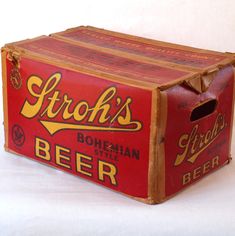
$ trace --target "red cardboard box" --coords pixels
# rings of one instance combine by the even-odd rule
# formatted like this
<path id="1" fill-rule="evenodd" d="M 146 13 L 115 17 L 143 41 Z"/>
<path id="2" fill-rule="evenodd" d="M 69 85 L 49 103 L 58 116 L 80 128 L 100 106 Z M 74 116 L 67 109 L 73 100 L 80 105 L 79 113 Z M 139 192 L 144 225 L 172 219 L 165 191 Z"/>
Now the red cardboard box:
<path id="1" fill-rule="evenodd" d="M 230 162 L 230 154 L 233 114 L 234 92 L 234 70 L 235 58 L 233 54 L 216 52 L 156 41 L 90 27 L 79 27 L 51 35 L 9 44 L 2 48 L 5 143 L 6 150 L 32 159 L 87 179 L 144 202 L 152 204 L 164 201 L 220 167 Z"/>

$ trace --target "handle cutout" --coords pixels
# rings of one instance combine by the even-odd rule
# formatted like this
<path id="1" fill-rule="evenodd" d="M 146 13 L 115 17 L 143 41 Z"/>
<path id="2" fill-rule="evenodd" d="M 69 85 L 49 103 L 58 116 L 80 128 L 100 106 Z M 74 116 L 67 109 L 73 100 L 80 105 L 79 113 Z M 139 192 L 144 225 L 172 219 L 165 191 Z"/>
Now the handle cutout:
<path id="1" fill-rule="evenodd" d="M 199 105 L 195 108 L 194 108 L 192 112 L 191 111 L 190 121 L 195 121 L 200 119 L 204 117 L 209 115 L 214 112 L 217 106 L 217 100 L 215 99 L 213 99 Z"/>

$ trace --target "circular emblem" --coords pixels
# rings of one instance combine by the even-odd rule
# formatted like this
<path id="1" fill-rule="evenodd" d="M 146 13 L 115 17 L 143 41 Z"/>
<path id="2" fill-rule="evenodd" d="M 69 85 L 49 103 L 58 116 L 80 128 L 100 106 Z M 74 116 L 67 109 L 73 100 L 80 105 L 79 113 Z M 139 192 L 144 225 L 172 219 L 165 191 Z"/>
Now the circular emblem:
<path id="1" fill-rule="evenodd" d="M 20 89 L 22 85 L 22 81 L 21 76 L 18 69 L 17 68 L 13 68 L 11 71 L 10 79 L 12 86 L 16 89 Z"/>
<path id="2" fill-rule="evenodd" d="M 25 135 L 23 129 L 18 125 L 14 125 L 12 129 L 12 137 L 13 141 L 17 147 L 18 145 L 19 147 L 23 145 L 25 141 Z"/>

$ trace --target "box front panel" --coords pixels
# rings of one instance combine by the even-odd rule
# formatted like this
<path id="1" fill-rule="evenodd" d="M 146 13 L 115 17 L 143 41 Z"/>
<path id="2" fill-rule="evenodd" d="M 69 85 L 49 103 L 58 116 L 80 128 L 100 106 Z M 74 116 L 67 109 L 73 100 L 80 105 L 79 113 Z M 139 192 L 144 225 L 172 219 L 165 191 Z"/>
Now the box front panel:
<path id="1" fill-rule="evenodd" d="M 137 197 L 146 198 L 148 191 L 148 172 L 151 105 L 151 91 L 114 82 L 50 65 L 21 57 L 19 75 L 11 62 L 7 60 L 7 87 L 8 109 L 8 122 L 9 138 L 7 146 L 10 150 L 44 163 L 90 180 L 126 194 Z"/>
<path id="2" fill-rule="evenodd" d="M 232 127 L 231 122 L 234 81 L 234 76 L 232 67 L 226 67 L 217 73 L 209 88 L 206 92 L 199 94 L 188 88 L 183 85 L 178 85 L 165 91 L 167 98 L 167 119 L 165 133 L 165 184 L 166 196 L 169 196 L 188 186 L 209 173 L 217 169 L 228 161 L 230 154 L 230 136 Z"/>

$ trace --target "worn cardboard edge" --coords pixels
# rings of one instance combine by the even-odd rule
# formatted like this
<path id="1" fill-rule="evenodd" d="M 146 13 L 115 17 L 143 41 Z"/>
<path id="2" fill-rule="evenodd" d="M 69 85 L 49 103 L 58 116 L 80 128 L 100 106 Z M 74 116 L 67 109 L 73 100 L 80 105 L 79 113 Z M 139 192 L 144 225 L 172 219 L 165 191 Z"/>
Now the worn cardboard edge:
<path id="1" fill-rule="evenodd" d="M 106 80 L 131 86 L 148 90 L 152 90 L 152 89 L 157 87 L 158 85 L 154 83 L 142 81 L 135 80 L 130 78 L 109 73 L 98 70 L 93 69 L 68 62 L 66 62 L 63 60 L 57 59 L 39 54 L 25 49 L 23 49 L 17 46 L 12 47 L 12 44 L 11 47 L 5 47 L 2 49 L 8 52 L 11 51 L 15 51 L 19 53 L 21 57 L 23 57 L 52 65 L 56 66 L 73 71 L 78 72 L 89 75 L 98 77 Z"/>
<path id="2" fill-rule="evenodd" d="M 1 53 L 2 67 L 2 82 L 3 100 L 3 104 L 4 122 L 3 120 L 4 127 L 5 141 L 5 145 L 4 143 L 5 150 L 8 150 L 8 138 L 9 134 L 8 119 L 8 109 L 7 92 L 7 71 L 6 62 L 7 52 L 5 50 L 1 49 Z"/>
<path id="3" fill-rule="evenodd" d="M 65 33 L 66 32 L 67 33 L 75 31 L 79 29 L 87 29 L 88 26 L 84 25 L 79 25 L 81 26 L 77 26 L 65 29 L 64 31 L 60 31 L 50 34 L 49 36 L 53 34 L 56 34 L 61 35 Z"/>
<path id="4" fill-rule="evenodd" d="M 26 39 L 18 41 L 5 44 L 4 47 L 10 47 L 16 45 L 18 45 L 30 42 L 36 41 L 40 39 L 47 38 L 49 37 L 45 35 L 42 35 L 34 38 L 32 38 Z"/>
<path id="5" fill-rule="evenodd" d="M 72 39 L 61 35 L 62 34 L 51 34 L 50 36 L 57 39 L 61 40 L 65 42 L 89 48 L 95 50 L 100 51 L 114 55 L 116 55 L 141 62 L 166 67 L 172 69 L 189 72 L 191 73 L 194 72 L 198 72 L 202 71 L 202 69 L 189 66 L 166 61 L 162 60 L 154 59 L 150 57 L 144 56 L 137 54 L 132 53 L 123 51 L 121 50 L 108 48 L 90 43 L 86 43 L 81 41 Z"/>
<path id="6" fill-rule="evenodd" d="M 225 55 L 228 55 L 227 58 L 226 58 L 223 60 L 215 64 L 204 68 L 204 70 L 202 74 L 205 75 L 203 74 L 208 74 L 212 72 L 217 69 L 220 69 L 227 66 L 231 65 L 235 63 L 235 58 L 230 55 L 229 55 L 225 53 Z"/>
<path id="7" fill-rule="evenodd" d="M 151 136 L 150 147 L 151 153 L 149 163 L 149 201 L 152 204 L 157 204 L 163 202 L 165 198 L 165 145 L 164 140 L 166 128 L 167 120 L 167 96 L 166 92 L 162 92 L 157 88 L 153 93 L 153 100 L 152 104 L 154 104 L 152 115 L 153 121 L 152 119 L 151 131 L 152 135 Z"/>
<path id="8" fill-rule="evenodd" d="M 130 199 L 135 200 L 139 202 L 142 202 L 146 204 L 151 204 L 149 205 L 157 204 L 153 200 L 149 198 L 135 197 L 125 193 L 119 191 L 108 187 L 104 185 L 100 184 L 96 182 L 91 179 L 87 179 L 80 176 L 72 173 L 73 172 L 68 172 L 61 169 L 59 169 L 54 166 L 48 164 L 39 159 L 40 160 L 36 160 L 24 155 L 23 155 L 8 148 L 6 151 L 13 154 L 17 155 L 20 157 L 25 158 L 27 159 L 48 167 L 51 168 L 58 170 L 66 174 L 68 174 L 76 177 L 83 180 L 87 181 L 91 183 L 99 186 L 110 191 L 120 194 L 120 195 L 128 197 Z"/>
<path id="9" fill-rule="evenodd" d="M 148 199 L 153 203 L 157 202 L 156 196 L 157 194 L 157 156 L 156 154 L 157 150 L 156 146 L 157 132 L 157 127 L 158 107 L 158 99 L 157 89 L 152 90 L 152 95 L 151 114 L 151 119 L 150 132 L 149 151 L 149 158 L 148 177 Z"/>
<path id="10" fill-rule="evenodd" d="M 215 67 L 208 68 L 210 69 L 205 71 L 201 73 L 197 73 L 187 78 L 186 76 L 184 79 L 180 78 L 175 80 L 173 80 L 168 83 L 162 84 L 164 85 L 159 85 L 159 89 L 162 91 L 166 90 L 174 86 L 182 84 L 186 82 L 186 80 L 189 80 L 198 78 L 198 79 L 206 75 L 211 75 L 209 74 L 216 72 L 214 71 L 220 72 L 218 71 L 224 68 L 229 66 L 233 66 L 235 63 L 235 59 L 231 60 L 230 59 L 226 61 L 225 60 L 224 64 L 219 64 Z"/>
<path id="11" fill-rule="evenodd" d="M 167 93 L 164 91 L 159 91 L 159 100 L 160 114 L 158 118 L 158 129 L 159 135 L 157 140 L 157 144 L 158 156 L 157 154 L 158 162 L 158 201 L 161 202 L 164 200 L 165 196 L 165 147 L 165 135 L 167 122 L 168 114 L 168 110 Z"/>
<path id="12" fill-rule="evenodd" d="M 234 117 L 234 113 L 235 97 L 235 67 L 233 67 L 233 74 L 234 72 L 233 79 L 233 93 L 232 97 L 233 95 L 232 102 L 232 108 L 230 124 L 231 124 L 230 133 L 229 148 L 230 146 L 229 155 L 230 153 L 229 161 L 233 160 L 232 159 L 231 153 L 232 145 L 232 139 L 233 129 Z"/>

